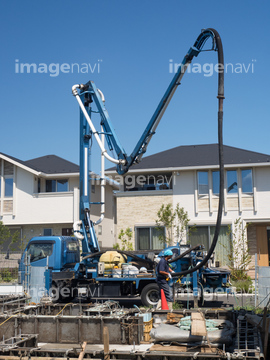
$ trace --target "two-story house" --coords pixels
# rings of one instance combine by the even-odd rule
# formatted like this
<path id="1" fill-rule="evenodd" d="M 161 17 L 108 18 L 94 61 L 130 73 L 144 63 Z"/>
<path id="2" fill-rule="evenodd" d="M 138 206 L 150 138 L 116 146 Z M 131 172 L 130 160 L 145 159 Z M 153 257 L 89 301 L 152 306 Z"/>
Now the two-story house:
<path id="1" fill-rule="evenodd" d="M 0 219 L 12 232 L 19 231 L 22 239 L 28 240 L 34 236 L 47 235 L 71 235 L 74 221 L 79 220 L 79 166 L 55 155 L 49 155 L 26 161 L 22 161 L 16 158 L 0 153 Z M 106 185 L 105 197 L 106 197 L 105 219 L 101 224 L 96 227 L 98 240 L 101 246 L 106 247 L 112 246 L 114 241 L 115 215 L 115 200 L 113 196 L 113 191 L 117 189 L 116 185 L 108 181 Z M 91 180 L 91 201 L 96 202 L 100 202 L 100 181 L 95 181 Z M 91 208 L 91 220 L 96 221 L 100 216 L 100 205 L 93 205 Z M 98 177 L 94 174 L 91 174 L 91 178 Z M 5 250 L 9 244 L 5 244 L 4 249 Z"/>
<path id="2" fill-rule="evenodd" d="M 113 177 L 121 183 L 120 191 L 115 194 L 117 201 L 117 233 L 122 229 L 131 228 L 133 232 L 133 241 L 135 249 L 157 249 L 163 246 L 159 239 L 160 231 L 156 227 L 157 213 L 162 204 L 172 203 L 175 209 L 177 203 L 187 211 L 191 226 L 196 224 L 196 231 L 189 234 L 188 238 L 180 239 L 183 243 L 188 241 L 192 244 L 204 244 L 206 250 L 208 249 L 213 237 L 216 221 L 219 196 L 219 180 L 218 147 L 217 143 L 208 145 L 181 146 L 146 157 L 140 163 L 133 166 L 125 177 L 115 176 L 113 169 L 108 169 L 106 174 Z M 255 254 L 258 253 L 258 265 L 269 266 L 269 263 L 270 213 L 270 155 L 258 153 L 224 145 L 225 177 L 224 193 L 225 197 L 221 231 L 215 253 L 215 260 L 221 266 L 225 266 L 228 262 L 228 255 L 230 244 L 229 225 L 233 232 L 235 220 L 241 218 L 244 227 L 248 222 L 247 235 L 252 257 L 251 268 L 255 264 Z"/>

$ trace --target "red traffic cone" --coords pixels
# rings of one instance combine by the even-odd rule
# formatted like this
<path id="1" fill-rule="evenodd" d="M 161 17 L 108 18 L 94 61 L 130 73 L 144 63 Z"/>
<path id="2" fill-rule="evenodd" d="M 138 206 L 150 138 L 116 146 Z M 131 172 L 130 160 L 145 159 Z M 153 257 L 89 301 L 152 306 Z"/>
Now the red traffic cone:
<path id="1" fill-rule="evenodd" d="M 161 288 L 161 309 L 164 310 L 169 310 L 169 309 L 166 299 L 164 292 L 163 288 L 162 290 Z"/>

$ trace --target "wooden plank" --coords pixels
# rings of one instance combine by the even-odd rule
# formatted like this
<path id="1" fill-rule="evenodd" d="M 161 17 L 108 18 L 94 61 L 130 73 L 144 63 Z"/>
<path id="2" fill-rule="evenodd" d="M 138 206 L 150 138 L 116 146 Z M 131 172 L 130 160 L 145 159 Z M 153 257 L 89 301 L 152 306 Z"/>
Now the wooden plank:
<path id="1" fill-rule="evenodd" d="M 80 353 L 78 360 L 83 360 L 86 348 L 87 342 L 85 342 L 87 341 L 83 342 L 82 347 L 82 351 Z"/>
<path id="2" fill-rule="evenodd" d="M 149 350 L 151 352 L 174 353 L 179 354 L 179 352 L 187 352 L 194 353 L 198 352 L 203 353 L 209 353 L 214 354 L 208 346 L 202 347 L 204 346 L 199 346 L 194 349 L 194 347 L 193 346 L 189 347 L 185 346 L 176 346 L 178 345 L 164 346 L 159 344 L 155 344 L 151 346 Z"/>
<path id="3" fill-rule="evenodd" d="M 192 312 L 191 315 L 191 320 L 204 320 L 202 314 L 198 312 Z"/>
<path id="4" fill-rule="evenodd" d="M 170 323 L 178 323 L 181 319 L 182 317 L 183 319 L 183 315 L 181 314 L 174 313 L 168 312 L 167 315 L 167 321 Z"/>
<path id="5" fill-rule="evenodd" d="M 205 321 L 201 313 L 192 313 L 191 316 L 191 335 L 204 336 L 208 335 L 207 334 L 206 325 L 205 326 Z"/>
<path id="6" fill-rule="evenodd" d="M 109 334 L 108 327 L 106 326 L 104 326 L 103 330 L 103 334 L 104 350 L 104 360 L 110 360 L 109 347 Z"/>

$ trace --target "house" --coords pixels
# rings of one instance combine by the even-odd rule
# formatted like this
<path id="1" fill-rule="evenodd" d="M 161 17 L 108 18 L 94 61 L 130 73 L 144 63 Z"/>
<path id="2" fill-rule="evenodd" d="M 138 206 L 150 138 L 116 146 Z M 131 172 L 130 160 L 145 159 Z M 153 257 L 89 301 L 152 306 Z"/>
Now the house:
<path id="1" fill-rule="evenodd" d="M 19 231 L 22 239 L 28 240 L 34 236 L 47 235 L 71 235 L 74 221 L 79 220 L 79 166 L 55 155 L 49 155 L 26 161 L 22 161 L 6 154 L 0 153 L 0 219 L 12 232 Z M 115 213 L 115 201 L 112 192 L 118 188 L 114 183 L 107 182 L 105 195 L 106 201 L 105 219 L 101 224 L 97 226 L 97 236 L 100 245 L 104 247 L 112 246 L 114 241 Z M 96 202 L 100 202 L 100 181 L 92 181 L 91 186 L 91 201 Z M 100 205 L 91 206 L 91 218 L 94 222 L 100 218 Z M 91 174 L 91 178 L 98 177 L 95 174 Z M 8 243 L 5 245 L 3 250 L 7 250 Z"/>
<path id="2" fill-rule="evenodd" d="M 188 241 L 192 244 L 202 243 L 208 250 L 212 240 L 216 222 L 219 197 L 219 180 L 218 147 L 216 143 L 207 145 L 181 146 L 146 157 L 138 164 L 134 165 L 124 177 L 116 176 L 113 169 L 108 169 L 106 173 L 121 183 L 120 191 L 116 192 L 117 206 L 117 233 L 122 229 L 131 228 L 133 232 L 133 244 L 136 249 L 148 249 L 161 248 L 165 245 L 159 241 L 160 230 L 156 226 L 157 213 L 162 204 L 172 203 L 175 208 L 178 203 L 188 212 L 189 226 L 196 225 L 197 230 L 182 239 L 175 238 L 175 242 L 181 240 L 183 244 Z M 255 266 L 255 254 L 257 254 L 258 265 L 269 266 L 270 210 L 270 155 L 255 152 L 224 145 L 225 179 L 224 195 L 225 195 L 222 225 L 217 246 L 215 250 L 215 260 L 217 265 L 224 266 L 228 263 L 228 254 L 230 247 L 229 225 L 234 232 L 234 224 L 237 219 L 241 219 L 244 231 L 247 223 L 247 237 L 252 257 L 251 270 Z M 254 271 L 249 274 L 254 275 Z"/>

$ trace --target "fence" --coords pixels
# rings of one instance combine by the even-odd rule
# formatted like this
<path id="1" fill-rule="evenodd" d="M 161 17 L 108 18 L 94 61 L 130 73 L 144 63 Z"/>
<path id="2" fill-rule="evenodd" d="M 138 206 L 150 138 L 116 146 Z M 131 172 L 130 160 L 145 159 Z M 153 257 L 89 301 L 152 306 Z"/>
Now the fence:
<path id="1" fill-rule="evenodd" d="M 5 283 L 16 282 L 18 279 L 18 268 L 19 264 L 18 261 L 19 261 L 21 257 L 21 253 L 19 252 L 0 252 L 0 283 Z"/>
<path id="2" fill-rule="evenodd" d="M 261 307 L 259 308 L 269 307 L 270 299 L 270 267 L 266 266 L 258 266 L 256 262 L 255 269 L 255 307 Z M 255 258 L 257 261 L 257 256 Z"/>

